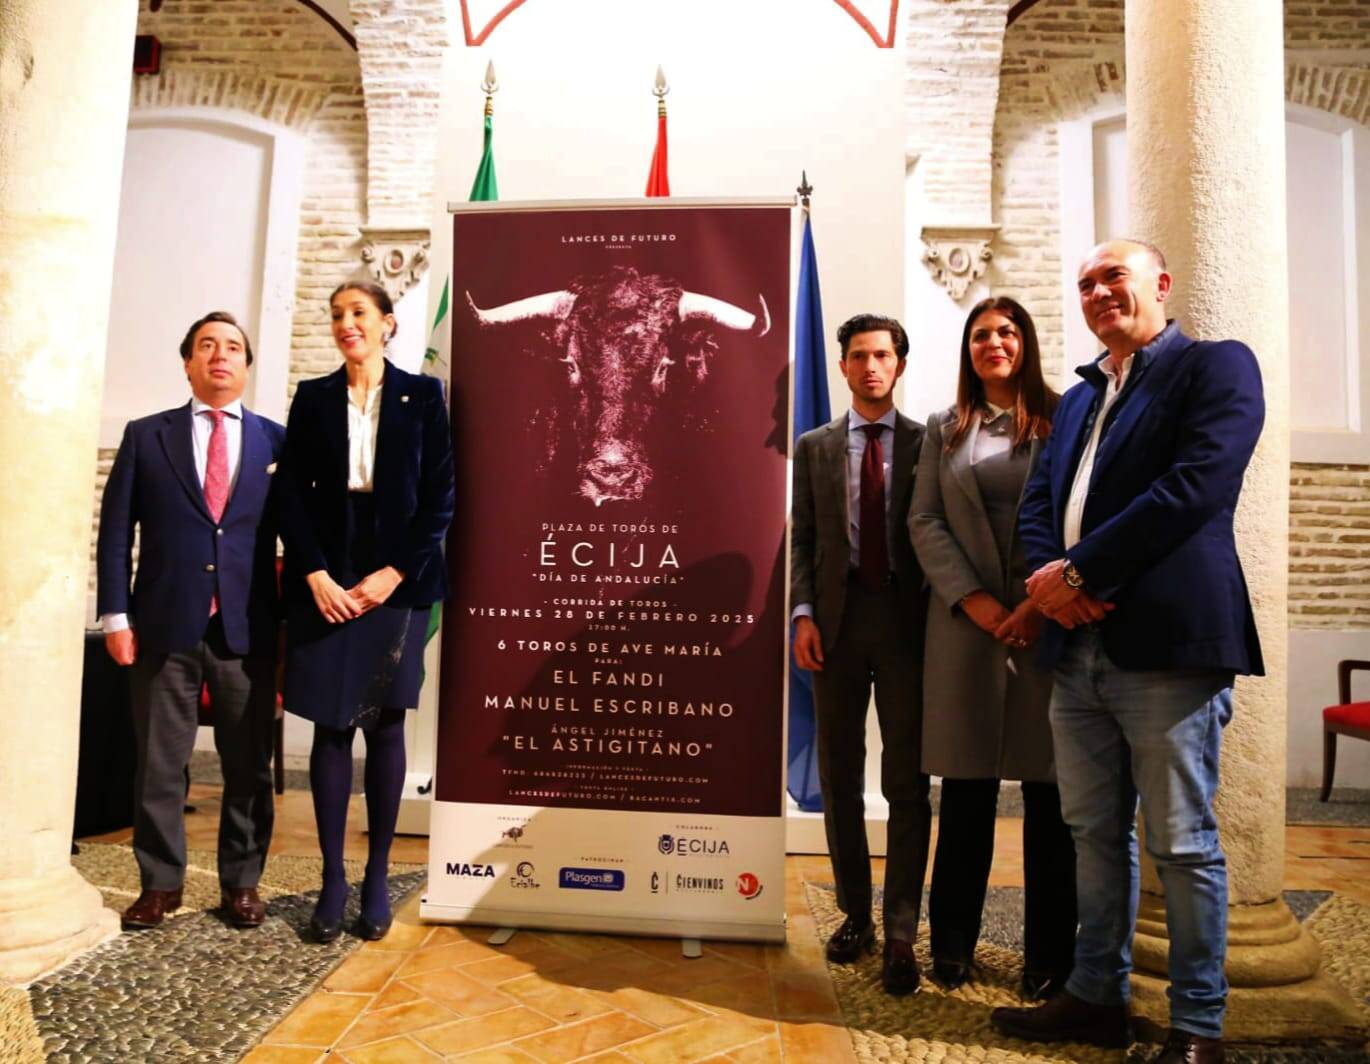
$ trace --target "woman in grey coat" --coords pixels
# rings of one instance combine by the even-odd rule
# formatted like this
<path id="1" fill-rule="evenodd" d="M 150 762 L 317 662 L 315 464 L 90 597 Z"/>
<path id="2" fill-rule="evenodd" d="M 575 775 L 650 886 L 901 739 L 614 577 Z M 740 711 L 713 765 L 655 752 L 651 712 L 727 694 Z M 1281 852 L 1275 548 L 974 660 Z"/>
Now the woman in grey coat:
<path id="1" fill-rule="evenodd" d="M 943 779 L 929 906 L 934 979 L 951 989 L 970 976 L 993 853 L 999 781 L 1021 780 L 1024 800 L 1025 962 L 1021 991 L 1031 999 L 1043 999 L 1062 987 L 1073 963 L 1076 916 L 1074 843 L 1060 813 L 1048 712 L 1051 677 L 1034 666 L 1033 648 L 1043 620 L 1025 593 L 1026 566 L 1016 534 L 1017 511 L 1025 483 L 1036 462 L 1058 398 L 1044 383 L 1035 329 L 1026 309 L 1008 297 L 995 297 L 973 306 L 963 330 L 957 403 L 928 419 L 909 517 L 913 545 L 932 588 L 925 649 L 922 769 Z"/>

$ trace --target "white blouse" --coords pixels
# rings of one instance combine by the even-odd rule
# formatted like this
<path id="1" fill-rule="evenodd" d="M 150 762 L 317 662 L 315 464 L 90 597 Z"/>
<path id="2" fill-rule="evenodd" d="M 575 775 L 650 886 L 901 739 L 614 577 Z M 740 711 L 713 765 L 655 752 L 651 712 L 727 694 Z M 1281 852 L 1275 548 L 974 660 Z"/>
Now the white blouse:
<path id="1" fill-rule="evenodd" d="M 972 437 L 970 445 L 972 465 L 1012 450 L 1012 431 L 1014 423 L 1011 411 L 997 406 L 985 400 L 981 414 L 972 419 L 971 428 Z"/>
<path id="2" fill-rule="evenodd" d="M 348 391 L 349 491 L 369 493 L 373 491 L 374 468 L 382 386 L 378 385 L 369 392 L 364 405 L 359 405 L 353 398 L 350 387 Z"/>

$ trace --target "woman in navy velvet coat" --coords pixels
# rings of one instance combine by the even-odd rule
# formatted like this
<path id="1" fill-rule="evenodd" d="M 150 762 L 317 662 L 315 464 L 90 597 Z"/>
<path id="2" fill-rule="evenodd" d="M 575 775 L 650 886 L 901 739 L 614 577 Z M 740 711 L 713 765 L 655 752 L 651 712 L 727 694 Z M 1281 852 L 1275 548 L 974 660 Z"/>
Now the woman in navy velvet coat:
<path id="1" fill-rule="evenodd" d="M 380 286 L 358 283 L 341 285 L 330 298 L 333 334 L 345 364 L 331 375 L 301 382 L 291 405 L 281 466 L 282 532 L 286 547 L 284 577 L 288 630 L 284 696 L 285 709 L 315 722 L 309 775 L 324 862 L 322 891 L 311 925 L 315 938 L 327 942 L 339 936 L 348 890 L 342 856 L 352 772 L 352 740 L 359 726 L 367 738 L 365 789 L 368 813 L 369 851 L 355 933 L 372 940 L 384 936 L 391 923 L 387 878 L 388 861 L 405 773 L 404 722 L 406 709 L 416 706 L 422 677 L 422 652 L 431 606 L 445 597 L 447 584 L 442 544 L 455 507 L 451 437 L 441 381 L 404 372 L 384 358 L 384 346 L 397 328 L 390 298 Z"/>

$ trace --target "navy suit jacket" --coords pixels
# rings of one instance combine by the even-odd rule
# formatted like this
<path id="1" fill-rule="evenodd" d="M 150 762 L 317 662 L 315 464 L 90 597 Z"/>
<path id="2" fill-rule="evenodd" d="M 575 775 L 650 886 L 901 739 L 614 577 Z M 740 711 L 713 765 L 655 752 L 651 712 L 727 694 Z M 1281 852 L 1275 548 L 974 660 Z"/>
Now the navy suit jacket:
<path id="1" fill-rule="evenodd" d="M 128 613 L 141 651 L 176 652 L 192 649 L 204 636 L 212 595 L 217 592 L 226 643 L 235 654 L 244 655 L 257 648 L 258 640 L 274 650 L 274 626 L 278 615 L 275 571 L 276 529 L 273 472 L 284 442 L 284 427 L 244 408 L 238 477 L 219 524 L 211 519 L 195 467 L 192 436 L 190 404 L 128 422 L 102 498 L 97 551 L 97 613 Z M 132 584 L 131 552 L 135 525 L 141 533 L 137 580 Z"/>
<path id="2" fill-rule="evenodd" d="M 443 386 L 438 379 L 405 372 L 386 360 L 383 377 L 373 481 L 376 516 L 375 542 L 379 558 L 405 575 L 385 605 L 418 609 L 447 597 L 447 576 L 441 547 L 453 515 L 455 497 L 451 435 Z M 346 370 L 341 367 L 333 374 L 300 382 L 290 410 L 281 469 L 282 537 L 285 543 L 285 594 L 291 605 L 318 613 L 303 577 L 322 568 L 336 574 L 347 560 L 349 450 Z"/>
<path id="3" fill-rule="evenodd" d="M 1080 541 L 1067 552 L 1063 538 L 1064 511 L 1106 378 L 1095 363 L 1077 370 L 1084 379 L 1062 397 L 1042 457 L 1027 487 L 1019 516 L 1019 530 L 1030 571 L 1064 556 L 1077 566 L 1088 592 L 1117 605 L 1100 625 L 1106 652 L 1115 666 L 1132 670 L 1207 668 L 1244 674 L 1264 673 L 1259 641 L 1234 540 L 1233 515 L 1247 466 L 1264 423 L 1264 401 L 1259 367 L 1251 350 L 1239 341 L 1194 341 L 1172 325 L 1135 357 L 1123 397 L 1111 412 L 1099 445 L 1084 507 Z M 1050 667 L 1060 657 L 1065 631 L 1049 622 L 1042 637 L 1041 658 Z"/>

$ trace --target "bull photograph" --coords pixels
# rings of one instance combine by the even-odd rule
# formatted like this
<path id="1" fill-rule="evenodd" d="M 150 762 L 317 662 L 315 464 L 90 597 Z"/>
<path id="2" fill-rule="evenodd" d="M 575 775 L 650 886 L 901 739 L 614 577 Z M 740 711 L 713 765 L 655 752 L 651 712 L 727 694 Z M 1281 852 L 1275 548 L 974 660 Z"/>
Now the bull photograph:
<path id="1" fill-rule="evenodd" d="M 468 291 L 465 299 L 481 330 L 496 335 L 532 329 L 524 354 L 559 364 L 556 372 L 564 377 L 564 392 L 537 419 L 545 436 L 537 447 L 535 468 L 559 482 L 558 459 L 574 460 L 574 491 L 595 506 L 639 500 L 653 481 L 653 454 L 645 444 L 649 427 L 683 426 L 692 392 L 705 383 L 725 332 L 761 339 L 771 330 L 771 319 L 764 294 L 757 293 L 749 310 L 708 294 L 688 290 L 673 276 L 616 264 L 603 272 L 575 276 L 566 287 L 482 308 Z"/>
<path id="2" fill-rule="evenodd" d="M 447 919 L 471 912 L 575 904 L 595 913 L 609 901 L 618 915 L 655 909 L 651 880 L 672 871 L 658 845 L 683 831 L 710 857 L 697 903 L 726 917 L 731 906 L 753 924 L 780 895 L 757 904 L 783 850 L 784 563 L 789 385 L 789 210 L 786 206 L 604 207 L 591 203 L 563 209 L 487 205 L 454 214 L 451 402 L 459 502 L 447 547 L 453 595 L 444 608 L 429 913 Z M 611 889 L 577 891 L 573 883 L 542 894 L 521 882 L 483 882 L 461 870 L 529 854 L 537 867 L 615 870 Z M 749 772 L 737 772 L 737 751 L 749 751 Z M 771 935 L 781 916 L 778 907 L 763 922 Z"/>

